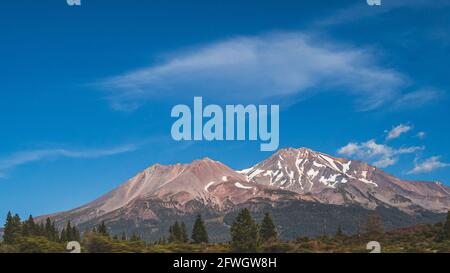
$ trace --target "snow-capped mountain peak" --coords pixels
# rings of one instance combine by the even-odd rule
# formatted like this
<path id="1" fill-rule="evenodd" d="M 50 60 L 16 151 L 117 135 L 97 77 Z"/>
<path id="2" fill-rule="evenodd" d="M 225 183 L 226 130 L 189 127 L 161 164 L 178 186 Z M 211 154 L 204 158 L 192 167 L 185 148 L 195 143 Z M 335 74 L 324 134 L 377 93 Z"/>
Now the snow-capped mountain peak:
<path id="1" fill-rule="evenodd" d="M 295 148 L 287 148 L 279 151 L 264 161 L 251 168 L 240 171 L 247 176 L 248 180 L 267 185 L 274 186 L 300 193 L 318 192 L 326 188 L 335 188 L 339 184 L 346 183 L 353 179 L 374 186 L 378 185 L 370 179 L 371 173 L 376 169 L 361 162 L 339 158 L 335 158 L 328 155 L 305 148 L 293 149 Z"/>
<path id="2" fill-rule="evenodd" d="M 368 209 L 374 209 L 380 206 L 397 209 L 412 215 L 426 211 L 439 213 L 446 212 L 450 207 L 450 188 L 440 183 L 401 180 L 363 162 L 334 157 L 305 148 L 296 149 L 289 148 L 280 150 L 265 160 L 248 169 L 238 172 L 219 162 L 206 158 L 187 164 L 164 165 L 156 164 L 146 169 L 109 193 L 86 205 L 66 212 L 51 215 L 61 227 L 68 218 L 76 225 L 94 223 L 106 219 L 112 222 L 132 220 L 138 222 L 146 220 L 161 221 L 169 213 L 174 220 L 179 215 L 194 214 L 201 210 L 217 213 L 231 210 L 242 205 L 258 204 L 264 207 L 275 207 L 279 204 L 302 202 L 314 202 L 323 204 L 344 205 L 352 204 Z"/>

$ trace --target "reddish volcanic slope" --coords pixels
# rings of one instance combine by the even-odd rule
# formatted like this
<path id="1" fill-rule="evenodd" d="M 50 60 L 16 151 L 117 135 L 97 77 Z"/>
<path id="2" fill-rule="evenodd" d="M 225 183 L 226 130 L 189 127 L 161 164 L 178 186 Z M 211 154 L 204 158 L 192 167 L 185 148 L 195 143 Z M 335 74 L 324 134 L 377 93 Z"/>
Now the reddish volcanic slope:
<path id="1" fill-rule="evenodd" d="M 329 204 L 346 206 L 352 204 L 367 209 L 374 209 L 380 206 L 398 209 L 413 216 L 417 211 L 428 211 L 434 213 L 446 212 L 450 207 L 450 188 L 436 182 L 403 181 L 363 162 L 337 158 L 305 148 L 297 149 L 288 148 L 279 151 L 267 159 L 248 169 L 238 172 L 217 161 L 207 158 L 187 164 L 165 165 L 156 164 L 145 170 L 110 192 L 96 200 L 81 207 L 65 212 L 50 215 L 56 222 L 61 224 L 68 220 L 77 225 L 89 222 L 97 222 L 101 219 L 126 219 L 133 215 L 133 221 L 159 219 L 161 211 L 167 209 L 182 213 L 195 213 L 196 208 L 193 203 L 214 212 L 223 212 L 231 210 L 237 205 L 255 202 L 264 203 L 271 206 L 287 201 L 308 201 L 324 204 Z"/>
<path id="2" fill-rule="evenodd" d="M 282 189 L 293 191 L 299 194 L 312 194 L 319 203 L 342 204 L 355 203 L 372 209 L 381 204 L 398 208 L 407 212 L 412 212 L 419 207 L 428 210 L 436 212 L 446 212 L 450 207 L 450 188 L 440 183 L 436 182 L 405 181 L 399 179 L 363 162 L 331 157 L 331 156 L 305 148 L 297 149 L 290 148 L 281 150 L 262 162 L 250 168 L 239 172 L 246 175 L 249 180 L 259 184 L 278 187 Z"/>

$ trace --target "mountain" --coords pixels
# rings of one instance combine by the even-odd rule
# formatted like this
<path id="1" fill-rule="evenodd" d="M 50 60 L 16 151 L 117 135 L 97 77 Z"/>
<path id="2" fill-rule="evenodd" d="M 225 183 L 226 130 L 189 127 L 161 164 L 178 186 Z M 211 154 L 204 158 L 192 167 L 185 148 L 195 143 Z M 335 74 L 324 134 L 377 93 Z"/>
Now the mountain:
<path id="1" fill-rule="evenodd" d="M 418 210 L 427 210 L 438 213 L 445 213 L 450 207 L 450 188 L 438 182 L 408 181 L 401 180 L 361 161 L 337 158 L 305 148 L 297 149 L 290 148 L 281 150 L 262 162 L 249 169 L 241 171 L 248 179 L 262 185 L 272 186 L 302 194 L 310 194 L 320 203 L 343 205 L 344 204 L 357 204 L 369 209 L 374 209 L 381 205 L 397 208 L 408 213 L 413 213 Z"/>
<path id="2" fill-rule="evenodd" d="M 37 220 L 49 217 L 59 226 L 63 227 L 65 222 L 69 220 L 74 224 L 83 228 L 89 228 L 103 221 L 116 222 L 126 230 L 130 226 L 137 227 L 143 222 L 151 223 L 155 230 L 159 230 L 161 222 L 172 223 L 175 219 L 184 215 L 194 215 L 199 212 L 206 212 L 219 213 L 231 210 L 240 204 L 260 201 L 269 203 L 284 200 L 298 200 L 302 197 L 292 192 L 249 182 L 245 176 L 219 162 L 207 158 L 194 161 L 190 164 L 163 165 L 157 164 L 145 170 L 110 192 L 96 200 L 81 207 L 65 212 L 42 216 Z"/>
<path id="3" fill-rule="evenodd" d="M 385 221 L 387 228 L 395 228 L 420 223 L 434 222 L 443 218 L 446 211 L 450 206 L 449 188 L 439 183 L 408 181 L 402 181 L 362 162 L 336 158 L 307 149 L 282 149 L 266 160 L 249 169 L 238 172 L 217 161 L 207 158 L 187 164 L 165 165 L 156 164 L 145 170 L 110 192 L 88 204 L 72 210 L 40 217 L 38 221 L 48 217 L 55 221 L 58 227 L 63 227 L 69 219 L 82 230 L 91 228 L 104 220 L 113 235 L 124 231 L 130 234 L 136 232 L 148 240 L 156 240 L 167 234 L 168 227 L 175 221 L 185 221 L 189 228 L 199 212 L 203 215 L 212 239 L 216 241 L 228 240 L 228 230 L 238 210 L 244 207 L 250 208 L 257 219 L 261 218 L 265 212 L 270 211 L 278 225 L 282 237 L 287 239 L 299 236 L 314 236 L 333 231 L 340 225 L 349 233 L 356 232 L 364 218 L 375 210 Z"/>

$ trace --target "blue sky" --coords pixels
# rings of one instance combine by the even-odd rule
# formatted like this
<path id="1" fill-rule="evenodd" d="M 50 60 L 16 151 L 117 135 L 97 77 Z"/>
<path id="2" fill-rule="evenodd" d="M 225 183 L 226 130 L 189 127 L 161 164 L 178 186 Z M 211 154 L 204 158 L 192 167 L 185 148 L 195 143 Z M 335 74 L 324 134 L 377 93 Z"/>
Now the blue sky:
<path id="1" fill-rule="evenodd" d="M 307 147 L 333 155 L 368 161 L 404 179 L 450 182 L 449 104 L 450 68 L 450 1 L 400 0 L 382 0 L 382 7 L 370 7 L 363 0 L 341 1 L 266 1 L 262 0 L 196 1 L 118 1 L 83 0 L 81 7 L 69 7 L 64 0 L 43 1 L 19 0 L 3 2 L 0 11 L 0 136 L 0 222 L 9 209 L 19 213 L 38 215 L 77 207 L 105 193 L 143 169 L 157 162 L 165 164 L 190 161 L 208 156 L 237 169 L 246 168 L 271 155 L 260 151 L 258 142 L 176 142 L 171 139 L 171 108 L 178 103 L 192 104 L 193 95 L 203 96 L 205 104 L 248 103 L 280 104 L 280 147 Z"/>

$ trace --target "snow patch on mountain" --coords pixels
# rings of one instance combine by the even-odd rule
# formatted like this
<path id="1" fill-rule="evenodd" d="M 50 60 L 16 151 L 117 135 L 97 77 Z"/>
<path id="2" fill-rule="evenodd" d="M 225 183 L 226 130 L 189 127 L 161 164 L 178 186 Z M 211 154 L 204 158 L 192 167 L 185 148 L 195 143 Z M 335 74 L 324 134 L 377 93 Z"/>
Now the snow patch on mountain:
<path id="1" fill-rule="evenodd" d="M 308 176 L 312 179 L 314 179 L 319 173 L 319 171 L 318 170 L 310 169 L 307 173 Z"/>
<path id="2" fill-rule="evenodd" d="M 235 186 L 242 189 L 253 189 L 253 187 L 245 186 L 238 182 L 237 183 L 236 181 Z"/>
<path id="3" fill-rule="evenodd" d="M 205 191 L 208 192 L 209 187 L 213 185 L 215 182 L 216 181 L 212 181 L 208 183 L 204 188 Z"/>

